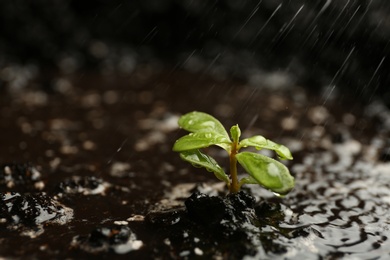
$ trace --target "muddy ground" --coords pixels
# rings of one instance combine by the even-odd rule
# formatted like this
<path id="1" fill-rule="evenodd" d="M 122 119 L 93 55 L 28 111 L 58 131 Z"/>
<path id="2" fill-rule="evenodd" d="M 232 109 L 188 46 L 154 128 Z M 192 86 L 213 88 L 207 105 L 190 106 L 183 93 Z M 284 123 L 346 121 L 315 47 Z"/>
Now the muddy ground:
<path id="1" fill-rule="evenodd" d="M 0 190 L 2 195 L 0 223 L 0 257 L 41 259 L 64 257 L 76 259 L 95 257 L 110 258 L 166 259 L 203 257 L 219 259 L 243 258 L 334 259 L 342 257 L 365 259 L 384 259 L 389 257 L 390 157 L 390 111 L 376 99 L 365 105 L 353 99 L 351 95 L 328 92 L 323 95 L 313 94 L 298 86 L 281 89 L 261 88 L 230 80 L 216 80 L 206 75 L 142 66 L 129 75 L 98 75 L 91 73 L 47 76 L 31 80 L 26 87 L 19 88 L 9 82 L 0 91 L 0 164 Z M 180 115 L 193 110 L 203 111 L 215 115 L 227 128 L 238 122 L 245 136 L 259 134 L 289 147 L 295 159 L 286 163 L 296 180 L 296 188 L 282 199 L 257 186 L 246 186 L 244 204 L 227 203 L 227 189 L 205 170 L 193 168 L 182 161 L 171 149 L 175 140 L 185 133 L 177 127 L 177 120 Z M 196 190 L 211 203 L 202 216 L 194 216 L 189 209 L 188 199 Z M 219 149 L 208 150 L 226 169 L 227 157 Z M 234 221 L 244 223 L 235 226 L 223 225 L 225 217 L 240 214 Z M 213 205 L 221 205 L 225 215 L 219 218 L 217 212 L 206 216 Z M 232 205 L 242 212 L 225 211 Z"/>

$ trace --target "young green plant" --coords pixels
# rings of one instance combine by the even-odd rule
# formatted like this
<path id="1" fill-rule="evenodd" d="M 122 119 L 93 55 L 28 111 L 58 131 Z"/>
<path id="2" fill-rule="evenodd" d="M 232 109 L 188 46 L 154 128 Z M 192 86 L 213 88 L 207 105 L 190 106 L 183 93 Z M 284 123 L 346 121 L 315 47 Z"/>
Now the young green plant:
<path id="1" fill-rule="evenodd" d="M 239 152 L 241 148 L 250 147 L 255 147 L 257 150 L 264 149 L 274 150 L 280 159 L 293 160 L 292 155 L 288 148 L 267 139 L 259 135 L 254 136 L 240 141 L 241 131 L 238 125 L 232 126 L 230 130 L 230 136 L 220 122 L 211 115 L 201 112 L 194 111 L 180 117 L 178 123 L 180 127 L 190 132 L 190 134 L 183 136 L 176 141 L 173 147 L 173 151 L 179 152 L 181 158 L 196 167 L 204 167 L 209 171 L 214 173 L 216 177 L 226 183 L 231 193 L 237 193 L 243 184 L 257 184 L 279 195 L 285 195 L 294 188 L 294 179 L 285 165 L 269 157 L 253 152 Z M 230 177 L 212 157 L 201 152 L 200 149 L 208 147 L 213 145 L 220 147 L 227 151 L 229 155 L 230 167 Z M 249 175 L 239 180 L 237 172 L 237 162 L 243 167 Z"/>

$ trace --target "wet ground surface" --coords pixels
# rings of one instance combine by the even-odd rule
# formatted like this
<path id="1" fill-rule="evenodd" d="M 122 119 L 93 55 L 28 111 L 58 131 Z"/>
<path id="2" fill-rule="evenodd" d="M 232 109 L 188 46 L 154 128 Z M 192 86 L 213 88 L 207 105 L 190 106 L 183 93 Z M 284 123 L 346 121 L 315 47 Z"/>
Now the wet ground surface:
<path id="1" fill-rule="evenodd" d="M 7 88 L 0 90 L 0 157 L 1 161 L 0 176 L 1 205 L 0 228 L 0 257 L 55 258 L 59 256 L 79 259 L 93 256 L 133 258 L 245 258 L 334 259 L 338 258 L 383 259 L 390 257 L 390 216 L 388 212 L 390 205 L 390 113 L 379 101 L 363 105 L 347 96 L 329 95 L 315 96 L 298 87 L 276 90 L 253 88 L 239 82 L 214 80 L 206 76 L 181 72 L 160 71 L 150 67 L 142 67 L 129 76 L 84 74 L 68 76 L 55 76 L 53 81 L 36 79 L 27 89 Z M 293 152 L 294 160 L 287 164 L 296 180 L 296 188 L 284 198 L 279 198 L 259 187 L 248 186 L 244 190 L 249 197 L 225 198 L 226 188 L 218 184 L 211 174 L 201 169 L 191 168 L 171 151 L 172 143 L 184 133 L 177 128 L 177 120 L 180 115 L 193 110 L 203 111 L 214 115 L 225 125 L 239 124 L 245 136 L 260 134 L 285 145 Z M 226 167 L 226 156 L 218 150 L 210 149 L 210 153 Z M 211 203 L 194 212 L 194 196 Z M 205 219 L 205 214 L 218 207 L 222 208 Z M 188 199 L 195 190 L 201 191 Z M 236 214 L 232 208 L 242 209 Z"/>

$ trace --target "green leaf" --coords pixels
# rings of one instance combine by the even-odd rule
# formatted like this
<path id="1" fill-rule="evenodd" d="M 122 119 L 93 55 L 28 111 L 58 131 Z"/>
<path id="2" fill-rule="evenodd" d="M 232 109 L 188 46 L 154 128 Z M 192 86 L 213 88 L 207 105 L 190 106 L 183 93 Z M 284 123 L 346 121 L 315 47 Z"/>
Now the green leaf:
<path id="1" fill-rule="evenodd" d="M 232 126 L 230 130 L 231 136 L 233 140 L 233 142 L 238 142 L 241 135 L 241 131 L 238 125 L 239 124 Z"/>
<path id="2" fill-rule="evenodd" d="M 241 147 L 246 147 L 250 146 L 254 147 L 259 150 L 262 149 L 266 149 L 273 150 L 276 152 L 280 159 L 286 159 L 291 160 L 293 159 L 292 155 L 290 151 L 286 146 L 279 144 L 276 143 L 263 137 L 263 136 L 258 135 L 242 140 L 239 145 Z"/>
<path id="3" fill-rule="evenodd" d="M 190 150 L 192 151 L 188 151 L 182 152 L 180 153 L 180 157 L 185 161 L 189 162 L 193 165 L 199 167 L 203 167 L 207 169 L 208 171 L 213 172 L 218 179 L 222 181 L 223 181 L 229 185 L 230 181 L 228 176 L 224 171 L 213 158 L 200 152 L 199 150 Z"/>
<path id="4" fill-rule="evenodd" d="M 253 179 L 254 179 L 263 187 L 281 195 L 285 195 L 293 189 L 294 185 L 294 180 L 286 166 L 275 160 L 266 156 L 254 153 L 248 152 L 243 152 L 236 155 L 238 161 Z"/>
<path id="5" fill-rule="evenodd" d="M 188 131 L 196 133 L 199 132 L 205 132 L 218 134 L 227 138 L 230 139 L 228 134 L 222 124 L 217 119 L 210 115 L 205 113 L 201 112 L 194 111 L 181 116 L 178 122 L 179 126 Z"/>
<path id="6" fill-rule="evenodd" d="M 245 178 L 240 179 L 239 183 L 240 187 L 244 184 L 259 184 L 253 177 L 249 176 L 247 177 L 243 177 Z"/>
<path id="7" fill-rule="evenodd" d="M 187 135 L 182 137 L 175 142 L 173 147 L 173 151 L 178 152 L 203 148 L 213 145 L 216 145 L 221 147 L 225 149 L 225 150 L 230 149 L 230 139 L 228 139 L 224 136 L 214 133 L 199 132 L 197 133 L 191 133 Z"/>

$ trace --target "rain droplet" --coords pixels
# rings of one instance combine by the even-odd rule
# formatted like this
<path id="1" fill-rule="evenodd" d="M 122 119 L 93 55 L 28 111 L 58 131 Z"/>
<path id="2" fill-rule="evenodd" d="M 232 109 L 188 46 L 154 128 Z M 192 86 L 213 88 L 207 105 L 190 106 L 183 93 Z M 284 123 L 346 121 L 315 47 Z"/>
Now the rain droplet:
<path id="1" fill-rule="evenodd" d="M 203 123 L 202 122 L 202 126 L 209 128 L 215 128 L 215 123 L 211 121 L 207 121 Z"/>
<path id="2" fill-rule="evenodd" d="M 284 198 L 286 196 L 275 192 L 272 192 L 274 195 L 280 198 Z"/>
<path id="3" fill-rule="evenodd" d="M 275 164 L 271 163 L 267 166 L 268 173 L 274 177 L 278 177 L 280 176 L 280 172 L 278 168 Z"/>

